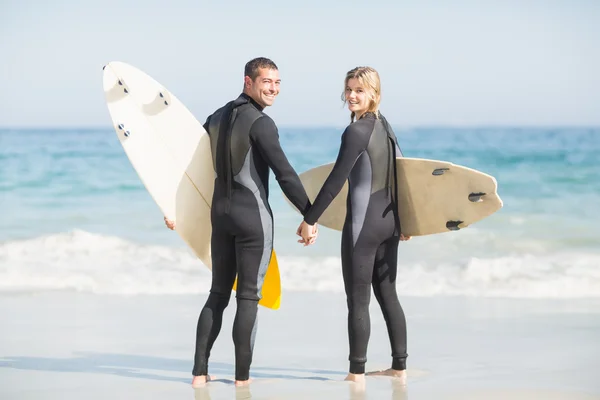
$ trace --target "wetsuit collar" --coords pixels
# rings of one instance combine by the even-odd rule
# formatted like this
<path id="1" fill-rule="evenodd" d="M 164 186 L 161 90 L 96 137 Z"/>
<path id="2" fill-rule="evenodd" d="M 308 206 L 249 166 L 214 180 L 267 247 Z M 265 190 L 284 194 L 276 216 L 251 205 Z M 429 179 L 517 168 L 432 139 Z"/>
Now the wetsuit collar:
<path id="1" fill-rule="evenodd" d="M 253 98 L 246 94 L 242 92 L 236 101 L 237 102 L 239 102 L 245 100 L 249 103 L 251 104 L 260 111 L 263 111 L 264 107 L 260 106 Z"/>
<path id="2" fill-rule="evenodd" d="M 377 118 L 376 117 L 376 114 L 373 112 L 367 112 L 363 114 L 360 119 L 368 118 L 373 119 Z"/>

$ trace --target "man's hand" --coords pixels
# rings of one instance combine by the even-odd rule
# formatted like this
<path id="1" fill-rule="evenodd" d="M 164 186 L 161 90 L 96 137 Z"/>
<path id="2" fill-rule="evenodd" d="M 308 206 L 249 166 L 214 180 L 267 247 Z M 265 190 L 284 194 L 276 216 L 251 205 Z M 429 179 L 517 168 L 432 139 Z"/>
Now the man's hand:
<path id="1" fill-rule="evenodd" d="M 400 236 L 400 241 L 407 241 L 411 239 L 411 236 L 406 236 L 401 233 Z"/>

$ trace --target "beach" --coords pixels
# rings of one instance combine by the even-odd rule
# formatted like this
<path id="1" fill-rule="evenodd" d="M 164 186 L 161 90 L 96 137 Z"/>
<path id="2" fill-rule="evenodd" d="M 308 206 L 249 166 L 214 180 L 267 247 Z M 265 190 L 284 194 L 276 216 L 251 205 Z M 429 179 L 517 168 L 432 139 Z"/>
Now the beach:
<path id="1" fill-rule="evenodd" d="M 600 355 L 600 300 L 568 301 L 401 297 L 408 321 L 408 382 L 405 388 L 384 377 L 367 377 L 365 388 L 343 381 L 347 368 L 346 310 L 343 296 L 326 293 L 284 293 L 281 310 L 260 309 L 250 388 L 236 388 L 233 384 L 233 349 L 231 335 L 234 299 L 226 311 L 222 330 L 213 350 L 209 370 L 216 380 L 203 389 L 193 390 L 190 385 L 196 321 L 205 296 L 113 296 L 73 293 L 39 293 L 3 295 L 0 299 L 0 313 L 4 321 L 0 336 L 0 399 L 117 399 L 134 398 L 157 399 L 169 398 L 224 399 L 417 399 L 450 398 L 589 399 L 600 398 L 600 384 L 597 377 Z M 383 319 L 372 302 L 372 327 L 367 366 L 368 371 L 389 368 L 390 352 Z"/>

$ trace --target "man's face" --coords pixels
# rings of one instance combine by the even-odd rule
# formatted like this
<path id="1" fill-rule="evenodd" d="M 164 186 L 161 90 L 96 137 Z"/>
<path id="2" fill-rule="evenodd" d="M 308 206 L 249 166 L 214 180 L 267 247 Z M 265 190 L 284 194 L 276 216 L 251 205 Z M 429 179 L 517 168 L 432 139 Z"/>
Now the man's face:
<path id="1" fill-rule="evenodd" d="M 253 82 L 247 75 L 245 78 L 246 93 L 256 101 L 260 105 L 264 108 L 272 105 L 280 90 L 280 79 L 278 70 L 267 68 L 259 68 L 259 74 Z"/>

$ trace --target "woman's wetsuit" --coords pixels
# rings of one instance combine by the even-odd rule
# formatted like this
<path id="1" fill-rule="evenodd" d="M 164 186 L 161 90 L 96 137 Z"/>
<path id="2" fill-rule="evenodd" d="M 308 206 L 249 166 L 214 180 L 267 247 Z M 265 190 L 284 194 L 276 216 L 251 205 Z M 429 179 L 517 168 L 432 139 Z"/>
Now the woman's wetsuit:
<path id="1" fill-rule="evenodd" d="M 401 370 L 406 369 L 407 348 L 406 325 L 405 317 L 396 292 L 397 258 L 400 231 L 400 223 L 397 210 L 397 194 L 395 157 L 402 155 L 394 133 L 383 116 L 367 112 L 362 118 L 348 126 L 342 136 L 341 147 L 334 167 L 305 217 L 305 221 L 311 225 L 315 224 L 348 179 L 349 191 L 347 202 L 347 213 L 342 233 L 341 251 L 342 255 L 342 268 L 348 307 L 348 329 L 350 349 L 350 373 L 364 374 L 370 330 L 369 308 L 371 285 L 382 310 L 387 327 L 392 350 L 392 369 Z"/>

